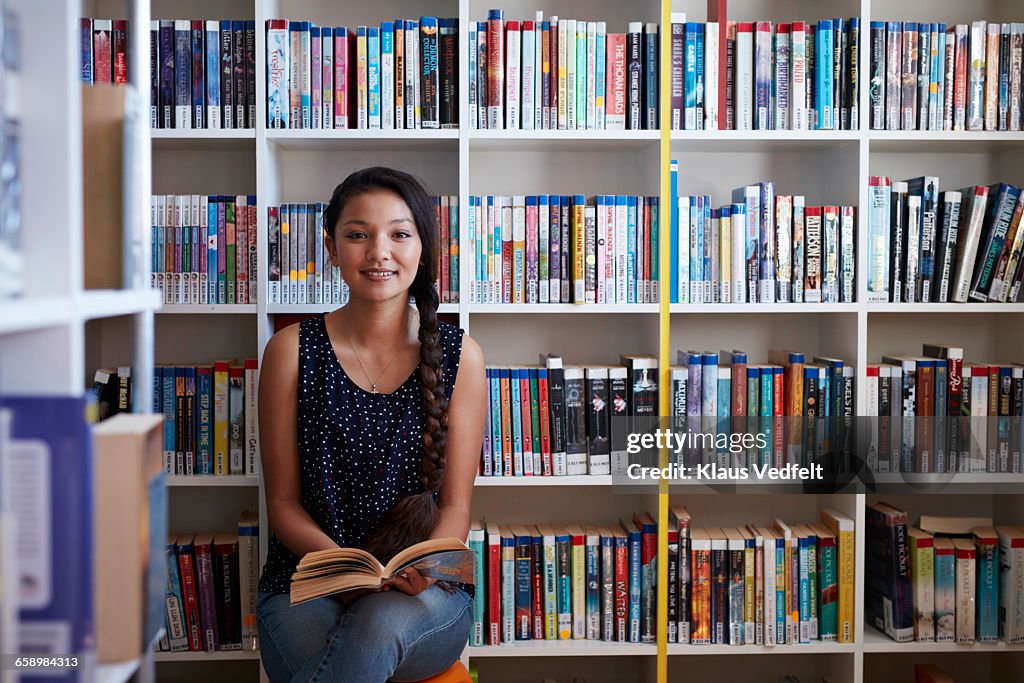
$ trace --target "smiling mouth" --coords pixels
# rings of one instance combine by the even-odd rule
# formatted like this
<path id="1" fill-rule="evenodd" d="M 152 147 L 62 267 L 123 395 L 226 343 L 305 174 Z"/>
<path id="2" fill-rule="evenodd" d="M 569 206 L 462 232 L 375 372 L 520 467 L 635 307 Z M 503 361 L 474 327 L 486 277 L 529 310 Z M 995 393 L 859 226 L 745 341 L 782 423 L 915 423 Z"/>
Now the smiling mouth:
<path id="1" fill-rule="evenodd" d="M 396 275 L 395 271 L 385 270 L 365 270 L 360 273 L 365 277 L 374 281 L 387 281 L 391 279 Z"/>

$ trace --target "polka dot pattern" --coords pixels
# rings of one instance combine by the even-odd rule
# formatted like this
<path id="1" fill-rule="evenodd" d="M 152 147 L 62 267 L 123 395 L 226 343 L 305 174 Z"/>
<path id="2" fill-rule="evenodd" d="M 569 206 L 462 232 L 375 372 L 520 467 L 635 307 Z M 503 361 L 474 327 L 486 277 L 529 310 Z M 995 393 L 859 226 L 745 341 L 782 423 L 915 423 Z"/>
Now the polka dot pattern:
<path id="1" fill-rule="evenodd" d="M 425 416 L 419 365 L 400 387 L 390 394 L 369 393 L 352 382 L 338 361 L 326 330 L 324 316 L 301 321 L 299 337 L 298 413 L 297 420 L 302 505 L 317 524 L 341 547 L 362 547 L 380 529 L 387 514 L 404 497 L 423 492 L 419 477 L 424 451 L 422 438 Z M 258 590 L 266 592 L 287 592 L 299 558 L 289 551 L 273 533 Z M 439 320 L 438 329 L 443 352 L 442 373 L 446 396 L 450 397 L 456 380 L 464 330 Z"/>

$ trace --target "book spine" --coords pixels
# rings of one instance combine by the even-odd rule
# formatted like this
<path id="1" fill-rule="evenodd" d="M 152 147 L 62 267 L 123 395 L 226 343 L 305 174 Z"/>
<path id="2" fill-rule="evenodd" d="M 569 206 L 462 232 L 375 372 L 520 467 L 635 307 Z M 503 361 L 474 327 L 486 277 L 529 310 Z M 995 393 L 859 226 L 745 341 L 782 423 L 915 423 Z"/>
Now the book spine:
<path id="1" fill-rule="evenodd" d="M 935 642 L 955 642 L 956 638 L 955 620 L 956 616 L 956 563 L 955 552 L 951 544 L 942 548 L 935 547 L 933 560 L 934 570 L 933 578 L 934 598 Z"/>

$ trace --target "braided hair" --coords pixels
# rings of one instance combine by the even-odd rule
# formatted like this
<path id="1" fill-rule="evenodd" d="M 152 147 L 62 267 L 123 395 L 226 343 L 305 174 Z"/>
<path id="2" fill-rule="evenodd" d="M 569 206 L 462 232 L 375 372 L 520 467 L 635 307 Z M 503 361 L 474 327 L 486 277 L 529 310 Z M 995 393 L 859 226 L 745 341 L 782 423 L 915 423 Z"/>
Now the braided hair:
<path id="1" fill-rule="evenodd" d="M 437 523 L 439 512 L 434 496 L 439 491 L 446 469 L 445 451 L 447 440 L 447 400 L 442 379 L 442 350 L 439 336 L 437 312 L 439 301 L 434 285 L 437 270 L 438 228 L 432 201 L 423 187 L 415 178 L 404 172 L 384 167 L 372 167 L 351 173 L 334 191 L 324 214 L 325 228 L 333 237 L 344 206 L 353 198 L 365 193 L 383 190 L 391 191 L 400 196 L 411 211 L 422 246 L 421 262 L 408 294 L 414 297 L 419 319 L 420 375 L 425 416 L 423 431 L 424 456 L 420 468 L 420 480 L 424 492 L 403 498 L 387 515 L 381 528 L 366 544 L 365 548 L 384 564 L 398 552 L 427 538 Z"/>

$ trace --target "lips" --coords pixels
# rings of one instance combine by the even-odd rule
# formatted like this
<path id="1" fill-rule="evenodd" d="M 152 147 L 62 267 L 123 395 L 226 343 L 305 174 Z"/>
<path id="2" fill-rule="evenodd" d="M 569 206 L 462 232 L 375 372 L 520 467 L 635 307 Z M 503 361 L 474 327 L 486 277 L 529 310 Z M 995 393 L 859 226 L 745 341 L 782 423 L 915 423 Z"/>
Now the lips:
<path id="1" fill-rule="evenodd" d="M 379 282 L 387 282 L 395 276 L 395 271 L 385 270 L 365 270 L 360 272 L 364 277 L 372 281 Z"/>

